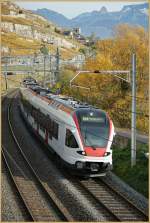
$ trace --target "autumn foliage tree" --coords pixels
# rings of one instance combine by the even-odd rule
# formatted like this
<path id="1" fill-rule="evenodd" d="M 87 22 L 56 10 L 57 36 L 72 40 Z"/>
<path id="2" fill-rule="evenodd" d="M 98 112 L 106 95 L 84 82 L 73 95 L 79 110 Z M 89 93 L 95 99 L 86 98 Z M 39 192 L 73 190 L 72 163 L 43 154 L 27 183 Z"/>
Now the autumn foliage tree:
<path id="1" fill-rule="evenodd" d="M 131 70 L 131 57 L 133 53 L 136 53 L 137 59 L 137 127 L 139 130 L 147 132 L 148 130 L 148 102 L 146 101 L 148 98 L 148 33 L 141 27 L 136 27 L 130 26 L 126 24 L 123 24 L 116 27 L 114 31 L 114 35 L 112 39 L 98 40 L 95 45 L 96 51 L 96 58 L 88 58 L 83 68 L 85 70 Z M 110 115 L 117 126 L 126 128 L 130 128 L 131 118 L 131 85 L 111 75 L 97 74 L 93 74 L 92 72 L 89 74 L 82 74 L 75 80 L 75 84 L 89 88 L 89 90 L 77 89 L 69 89 L 68 87 L 64 90 L 65 94 L 69 94 L 75 97 L 77 97 L 101 108 L 106 110 Z M 73 72 L 68 77 L 68 81 L 72 78 Z"/>

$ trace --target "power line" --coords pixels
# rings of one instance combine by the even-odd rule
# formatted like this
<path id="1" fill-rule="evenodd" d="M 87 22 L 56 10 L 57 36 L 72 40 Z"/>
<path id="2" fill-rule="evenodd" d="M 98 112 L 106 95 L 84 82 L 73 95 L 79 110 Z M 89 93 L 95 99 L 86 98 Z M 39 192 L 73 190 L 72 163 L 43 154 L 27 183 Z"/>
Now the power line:
<path id="1" fill-rule="evenodd" d="M 147 100 L 144 98 L 136 96 L 135 98 L 141 100 L 145 101 L 146 102 L 150 101 L 148 100 Z M 125 96 L 133 98 L 132 97 L 134 96 L 128 95 Z"/>
<path id="2" fill-rule="evenodd" d="M 135 98 L 141 100 L 143 100 L 143 103 L 149 103 L 147 102 L 149 101 L 144 98 L 136 96 Z M 106 93 L 107 89 L 103 90 L 105 89 L 96 89 L 103 92 L 106 94 L 107 92 Z M 88 88 L 91 92 L 92 88 L 95 88 L 95 86 L 93 87 L 88 86 L 90 87 L 86 87 L 87 90 Z M 125 97 L 131 97 L 132 99 L 132 96 L 130 95 L 125 95 Z M 123 99 L 130 102 L 130 100 L 125 98 Z M 75 85 L 76 87 L 80 87 L 81 86 Z M 105 97 L 111 98 L 110 97 L 105 95 Z M 107 83 L 109 82 L 105 81 L 103 81 Z M 112 93 L 114 93 L 113 91 Z M 74 85 L 73 84 L 73 86 L 74 86 Z M 109 90 L 109 89 L 108 88 L 108 90 Z M 118 95 L 117 96 L 118 98 Z"/>
<path id="3" fill-rule="evenodd" d="M 150 116 L 146 114 L 141 112 L 132 112 L 131 110 L 127 110 L 122 108 L 116 107 L 117 108 L 114 107 L 110 107 L 116 109 L 119 111 L 120 109 L 120 111 L 124 111 L 128 113 L 133 113 L 139 115 L 141 115 L 145 117 L 149 117 Z"/>

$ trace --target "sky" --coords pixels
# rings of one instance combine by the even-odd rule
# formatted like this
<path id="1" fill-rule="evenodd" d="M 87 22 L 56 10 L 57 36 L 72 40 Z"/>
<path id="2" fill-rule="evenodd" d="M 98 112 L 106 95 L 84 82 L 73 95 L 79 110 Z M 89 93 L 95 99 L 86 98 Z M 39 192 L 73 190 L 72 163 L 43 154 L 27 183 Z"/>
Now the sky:
<path id="1" fill-rule="evenodd" d="M 72 18 L 84 12 L 88 12 L 96 10 L 100 10 L 102 6 L 105 6 L 106 7 L 108 11 L 120 11 L 124 5 L 137 4 L 143 3 L 147 1 L 119 1 L 115 2 L 101 1 L 87 1 L 85 0 L 85 2 L 72 1 L 68 2 L 70 1 L 51 1 L 47 2 L 43 1 L 27 2 L 23 1 L 16 1 L 15 3 L 19 5 L 21 7 L 25 9 L 34 10 L 42 8 L 46 8 L 58 12 L 62 14 L 68 18 Z"/>

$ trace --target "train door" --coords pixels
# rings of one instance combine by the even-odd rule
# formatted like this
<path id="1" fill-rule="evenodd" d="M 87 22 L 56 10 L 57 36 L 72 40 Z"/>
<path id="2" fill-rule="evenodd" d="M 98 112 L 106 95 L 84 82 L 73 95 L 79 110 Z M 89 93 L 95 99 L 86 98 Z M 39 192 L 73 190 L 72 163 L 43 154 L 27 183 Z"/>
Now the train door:
<path id="1" fill-rule="evenodd" d="M 65 140 L 65 146 L 64 155 L 68 157 L 70 159 L 72 158 L 70 157 L 75 157 L 77 153 L 76 152 L 78 149 L 79 151 L 79 145 L 76 138 L 74 134 L 70 129 L 66 129 Z M 70 161 L 71 163 L 71 160 Z"/>
<path id="2" fill-rule="evenodd" d="M 52 140 L 53 126 L 53 122 L 50 116 L 49 119 L 49 120 L 47 124 L 47 130 L 48 134 L 47 132 L 48 136 L 48 142 L 49 146 L 53 147 L 52 146 Z"/>
<path id="3" fill-rule="evenodd" d="M 65 125 L 61 123 L 59 124 L 58 135 L 58 150 L 57 150 L 61 157 L 62 155 L 63 157 L 65 142 Z"/>

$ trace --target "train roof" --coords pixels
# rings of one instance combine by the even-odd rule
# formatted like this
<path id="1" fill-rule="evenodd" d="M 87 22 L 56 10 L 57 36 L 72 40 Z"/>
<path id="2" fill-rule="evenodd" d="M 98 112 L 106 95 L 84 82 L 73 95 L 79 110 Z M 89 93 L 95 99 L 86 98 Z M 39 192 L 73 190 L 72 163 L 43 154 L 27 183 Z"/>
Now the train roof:
<path id="1" fill-rule="evenodd" d="M 78 110 L 83 109 L 83 110 L 92 109 L 98 109 L 103 112 L 106 113 L 106 112 L 85 102 L 82 102 L 71 97 L 59 94 L 58 95 L 53 93 L 52 92 L 50 89 L 47 89 L 40 86 L 37 86 L 37 88 L 35 87 L 26 87 L 29 89 L 33 92 L 37 94 L 38 97 L 38 95 L 42 96 L 43 100 L 45 99 L 52 101 L 56 103 L 52 105 L 54 106 L 55 104 L 57 108 L 61 103 L 65 109 L 65 107 L 67 108 L 71 111 L 70 112 L 74 110 Z M 44 95 L 43 93 L 44 91 Z"/>
<path id="2" fill-rule="evenodd" d="M 62 94 L 56 95 L 52 93 L 49 93 L 44 96 L 46 98 L 54 101 L 58 103 L 56 104 L 62 104 L 66 107 L 71 108 L 73 110 L 78 110 L 83 109 L 81 110 L 94 109 L 98 109 L 104 112 L 104 111 L 87 103 L 85 102 L 83 102 L 76 100 L 72 97 L 61 95 Z"/>

